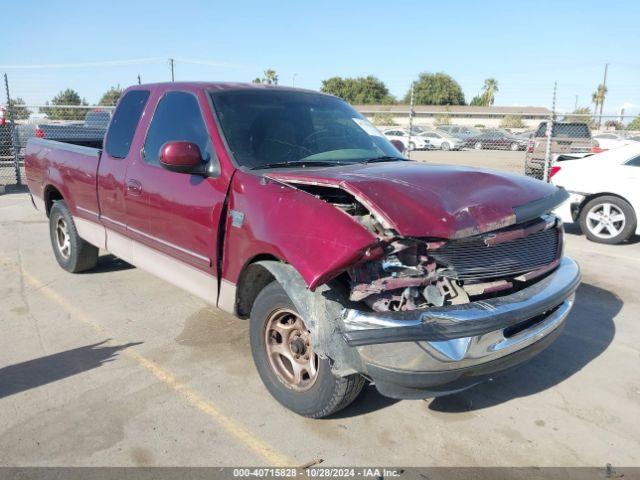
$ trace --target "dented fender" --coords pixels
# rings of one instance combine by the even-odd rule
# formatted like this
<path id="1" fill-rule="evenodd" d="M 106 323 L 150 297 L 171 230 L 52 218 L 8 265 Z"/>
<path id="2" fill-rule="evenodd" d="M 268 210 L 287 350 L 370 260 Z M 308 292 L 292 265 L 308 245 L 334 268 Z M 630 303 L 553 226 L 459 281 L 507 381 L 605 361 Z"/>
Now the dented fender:
<path id="1" fill-rule="evenodd" d="M 313 290 L 318 286 L 327 282 L 350 266 L 362 259 L 366 259 L 367 250 L 379 242 L 378 237 L 344 212 L 327 203 L 307 193 L 251 173 L 239 171 L 234 176 L 230 190 L 228 202 L 229 213 L 225 228 L 225 249 L 223 257 L 224 278 L 236 285 L 243 267 L 253 258 L 266 254 L 291 264 L 299 273 L 308 287 Z"/>
<path id="2" fill-rule="evenodd" d="M 314 351 L 322 358 L 331 358 L 331 370 L 340 377 L 358 372 L 362 367 L 360 358 L 355 350 L 347 346 L 342 335 L 341 315 L 347 302 L 341 297 L 337 291 L 326 285 L 322 285 L 314 291 L 309 290 L 299 272 L 291 265 L 280 262 L 267 260 L 255 262 L 254 265 L 258 265 L 269 271 L 285 291 L 310 330 Z"/>

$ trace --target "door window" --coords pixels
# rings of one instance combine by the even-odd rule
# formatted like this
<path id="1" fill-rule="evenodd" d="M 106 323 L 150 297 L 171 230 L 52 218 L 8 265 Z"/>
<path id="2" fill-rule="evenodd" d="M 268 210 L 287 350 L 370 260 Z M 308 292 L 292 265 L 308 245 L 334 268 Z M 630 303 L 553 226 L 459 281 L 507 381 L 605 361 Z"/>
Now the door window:
<path id="1" fill-rule="evenodd" d="M 176 91 L 166 93 L 159 102 L 148 130 L 144 148 L 144 162 L 154 165 L 159 165 L 160 148 L 169 141 L 188 141 L 197 145 L 205 162 L 209 161 L 213 155 L 213 148 L 210 137 L 202 117 L 197 98 L 191 93 Z"/>

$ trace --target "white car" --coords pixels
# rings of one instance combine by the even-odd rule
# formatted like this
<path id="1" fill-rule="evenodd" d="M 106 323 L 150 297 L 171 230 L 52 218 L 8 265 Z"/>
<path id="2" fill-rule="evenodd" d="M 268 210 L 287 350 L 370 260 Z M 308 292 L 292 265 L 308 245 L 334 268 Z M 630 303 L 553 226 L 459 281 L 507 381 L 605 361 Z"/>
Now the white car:
<path id="1" fill-rule="evenodd" d="M 461 149 L 464 144 L 464 141 L 449 134 L 443 131 L 434 130 L 432 131 L 427 131 L 420 133 L 420 136 L 425 137 L 434 148 L 446 151 L 451 150 L 457 150 Z"/>
<path id="2" fill-rule="evenodd" d="M 602 133 L 593 136 L 593 139 L 597 141 L 600 148 L 604 150 L 609 150 L 618 148 L 627 145 L 634 143 L 634 141 L 625 138 L 620 135 L 612 133 Z"/>
<path id="3" fill-rule="evenodd" d="M 556 209 L 555 213 L 566 223 L 579 222 L 581 229 L 590 240 L 601 243 L 616 244 L 628 240 L 634 233 L 640 234 L 637 217 L 640 212 L 640 141 L 632 144 L 580 159 L 563 161 L 551 168 L 551 182 L 566 189 L 571 197 Z"/>
<path id="4" fill-rule="evenodd" d="M 425 150 L 430 148 L 428 140 L 418 135 L 409 135 L 408 131 L 400 128 L 396 128 L 392 129 L 383 130 L 383 134 L 391 141 L 396 141 L 402 143 L 403 147 L 403 150 Z"/>

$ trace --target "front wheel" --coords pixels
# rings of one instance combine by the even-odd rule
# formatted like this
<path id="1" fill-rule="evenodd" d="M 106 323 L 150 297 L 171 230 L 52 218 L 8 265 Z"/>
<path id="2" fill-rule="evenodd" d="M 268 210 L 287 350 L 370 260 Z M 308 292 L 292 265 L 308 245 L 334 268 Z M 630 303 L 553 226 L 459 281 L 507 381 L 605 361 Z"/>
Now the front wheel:
<path id="1" fill-rule="evenodd" d="M 616 244 L 621 243 L 629 239 L 635 231 L 636 227 L 636 218 L 635 213 L 631 205 L 621 198 L 613 196 L 602 196 L 589 201 L 582 209 L 580 215 L 580 225 L 582 230 L 590 240 L 600 243 L 611 244 Z"/>
<path id="2" fill-rule="evenodd" d="M 510 150 L 513 151 L 518 151 L 520 147 L 518 143 L 515 142 L 510 145 Z"/>
<path id="3" fill-rule="evenodd" d="M 80 237 L 78 233 L 72 216 L 65 201 L 61 200 L 55 202 L 51 209 L 49 217 L 50 237 L 55 257 L 60 266 L 67 271 L 72 273 L 76 273 L 91 269 L 97 264 L 99 250 L 96 246 L 90 244 Z"/>
<path id="4" fill-rule="evenodd" d="M 449 151 L 450 149 L 451 148 L 449 143 L 447 142 L 443 142 L 441 145 L 441 150 L 444 151 Z"/>
<path id="5" fill-rule="evenodd" d="M 250 341 L 254 363 L 263 382 L 273 397 L 285 407 L 303 416 L 314 418 L 326 417 L 342 409 L 351 403 L 361 391 L 364 384 L 364 378 L 357 374 L 344 377 L 335 377 L 331 371 L 329 360 L 321 358 L 314 352 L 311 340 L 311 334 L 286 293 L 279 283 L 275 281 L 265 287 L 256 298 L 250 315 Z"/>
<path id="6" fill-rule="evenodd" d="M 481 142 L 476 142 L 474 146 L 474 149 L 476 150 L 480 150 L 484 147 L 483 146 Z"/>

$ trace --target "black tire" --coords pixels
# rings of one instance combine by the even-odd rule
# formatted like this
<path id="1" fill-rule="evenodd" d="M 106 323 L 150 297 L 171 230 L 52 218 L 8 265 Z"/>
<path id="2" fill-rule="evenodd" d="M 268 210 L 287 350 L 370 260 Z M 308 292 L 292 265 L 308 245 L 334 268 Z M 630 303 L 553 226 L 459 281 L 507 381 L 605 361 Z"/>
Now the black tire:
<path id="1" fill-rule="evenodd" d="M 581 229 L 585 234 L 589 240 L 599 243 L 608 244 L 618 244 L 627 241 L 635 232 L 637 223 L 637 219 L 632 206 L 622 198 L 608 195 L 604 195 L 595 198 L 586 203 L 581 210 L 579 220 Z M 604 238 L 593 232 L 589 222 L 588 215 L 593 209 L 597 210 L 598 206 L 608 204 L 615 206 L 624 216 L 624 225 L 618 234 L 609 238 Z"/>
<path id="2" fill-rule="evenodd" d="M 50 237 L 54 254 L 59 265 L 65 270 L 72 273 L 76 273 L 91 269 L 97 264 L 99 249 L 93 245 L 88 243 L 79 236 L 71 214 L 64 200 L 60 200 L 55 202 L 50 211 L 49 219 Z M 65 225 L 67 236 L 67 242 L 62 241 L 62 224 Z M 61 244 L 68 245 L 64 249 Z"/>
<path id="3" fill-rule="evenodd" d="M 328 416 L 344 408 L 353 402 L 364 386 L 365 380 L 361 375 L 355 374 L 340 378 L 333 375 L 330 368 L 330 363 L 328 359 L 318 359 L 317 375 L 315 381 L 309 389 L 302 391 L 295 390 L 282 381 L 276 372 L 272 367 L 267 355 L 267 346 L 265 340 L 265 331 L 269 320 L 274 312 L 284 309 L 298 313 L 295 306 L 279 283 L 274 280 L 260 292 L 253 305 L 250 317 L 250 341 L 253 359 L 259 374 L 264 384 L 272 396 L 285 407 L 303 416 L 313 418 L 320 418 Z"/>
<path id="4" fill-rule="evenodd" d="M 449 143 L 447 142 L 443 142 L 440 147 L 442 151 L 449 151 L 450 149 L 451 148 Z"/>
<path id="5" fill-rule="evenodd" d="M 474 149 L 477 150 L 482 150 L 483 148 L 483 144 L 480 142 L 476 142 L 474 145 Z"/>

